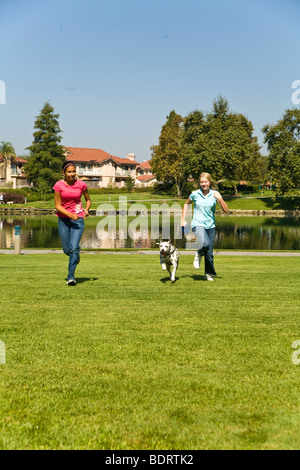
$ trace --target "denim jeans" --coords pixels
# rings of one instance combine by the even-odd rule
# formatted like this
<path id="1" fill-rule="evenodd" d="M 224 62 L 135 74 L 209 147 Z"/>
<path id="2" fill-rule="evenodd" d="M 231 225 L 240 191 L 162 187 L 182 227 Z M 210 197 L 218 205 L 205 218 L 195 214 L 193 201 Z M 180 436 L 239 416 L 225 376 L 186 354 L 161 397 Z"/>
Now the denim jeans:
<path id="1" fill-rule="evenodd" d="M 198 252 L 199 256 L 204 256 L 205 260 L 205 274 L 216 275 L 213 262 L 213 248 L 215 236 L 215 228 L 207 229 L 201 226 L 197 226 L 192 228 L 192 230 L 195 234 L 199 242 L 198 247 Z"/>
<path id="2" fill-rule="evenodd" d="M 58 229 L 60 236 L 64 253 L 69 256 L 69 260 L 68 273 L 67 280 L 74 279 L 75 271 L 77 265 L 79 261 L 79 256 L 80 248 L 79 244 L 83 232 L 84 226 L 84 222 L 83 218 L 80 218 L 76 221 L 70 218 L 58 217 Z"/>

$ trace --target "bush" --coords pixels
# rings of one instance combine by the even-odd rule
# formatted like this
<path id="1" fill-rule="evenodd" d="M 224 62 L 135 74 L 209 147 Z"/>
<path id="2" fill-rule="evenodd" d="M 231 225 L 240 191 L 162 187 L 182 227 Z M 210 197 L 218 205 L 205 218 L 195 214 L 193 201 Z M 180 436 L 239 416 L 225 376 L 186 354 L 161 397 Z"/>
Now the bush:
<path id="1" fill-rule="evenodd" d="M 3 195 L 3 200 L 5 204 L 10 201 L 11 201 L 15 204 L 21 204 L 25 203 L 25 198 L 22 194 L 9 192 L 4 192 Z"/>
<path id="2" fill-rule="evenodd" d="M 117 194 L 128 193 L 128 190 L 125 185 L 125 187 L 119 188 L 108 187 L 104 188 L 92 188 L 88 187 L 89 194 Z M 134 187 L 133 191 L 131 192 L 135 193 L 143 192 L 149 192 L 151 189 L 147 187 Z"/>
<path id="3" fill-rule="evenodd" d="M 155 183 L 151 189 L 152 194 L 158 194 L 158 193 L 171 191 L 173 186 L 173 183 Z"/>
<path id="4" fill-rule="evenodd" d="M 198 186 L 197 182 L 187 182 L 183 189 L 182 193 L 182 197 L 189 197 L 192 192 L 198 189 L 199 184 Z"/>

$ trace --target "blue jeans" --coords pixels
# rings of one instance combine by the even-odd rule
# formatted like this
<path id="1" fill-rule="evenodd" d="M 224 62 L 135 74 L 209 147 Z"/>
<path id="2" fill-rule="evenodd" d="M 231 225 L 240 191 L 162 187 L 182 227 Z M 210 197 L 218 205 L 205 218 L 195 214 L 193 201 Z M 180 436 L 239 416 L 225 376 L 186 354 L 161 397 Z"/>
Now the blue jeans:
<path id="1" fill-rule="evenodd" d="M 77 265 L 79 261 L 79 256 L 80 248 L 79 244 L 83 232 L 84 226 L 84 222 L 83 218 L 80 218 L 76 221 L 69 218 L 59 217 L 58 220 L 58 229 L 60 236 L 64 253 L 69 256 L 68 276 L 66 280 L 74 279 L 75 271 Z"/>
<path id="2" fill-rule="evenodd" d="M 195 234 L 199 242 L 198 252 L 199 256 L 204 256 L 205 260 L 205 274 L 216 275 L 213 262 L 213 248 L 215 236 L 215 228 L 207 229 L 201 226 L 197 226 L 192 228 L 192 230 Z"/>

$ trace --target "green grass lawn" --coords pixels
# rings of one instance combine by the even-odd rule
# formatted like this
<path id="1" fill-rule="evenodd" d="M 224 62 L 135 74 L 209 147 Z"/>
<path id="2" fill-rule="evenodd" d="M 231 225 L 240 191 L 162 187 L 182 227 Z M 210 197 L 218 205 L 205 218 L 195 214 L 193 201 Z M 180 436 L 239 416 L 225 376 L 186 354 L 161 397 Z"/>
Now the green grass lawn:
<path id="1" fill-rule="evenodd" d="M 59 254 L 16 255 L 0 255 L 1 310 L 0 337 L 6 348 L 6 363 L 0 365 L 0 449 L 167 449 L 300 449 L 299 426 L 300 422 L 299 367 L 292 362 L 292 343 L 299 339 L 300 267 L 298 258 L 216 256 L 215 261 L 218 276 L 214 283 L 203 280 L 203 265 L 198 272 L 193 269 L 191 255 L 181 256 L 176 282 L 172 285 L 160 267 L 157 255 L 95 255 L 83 253 L 77 271 L 77 287 L 65 286 L 67 257 Z"/>

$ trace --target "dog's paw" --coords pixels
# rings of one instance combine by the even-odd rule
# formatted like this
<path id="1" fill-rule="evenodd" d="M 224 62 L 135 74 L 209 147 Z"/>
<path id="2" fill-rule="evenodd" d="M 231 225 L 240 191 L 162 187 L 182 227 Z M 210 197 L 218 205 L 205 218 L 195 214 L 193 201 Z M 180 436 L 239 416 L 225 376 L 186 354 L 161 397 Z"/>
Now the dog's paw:
<path id="1" fill-rule="evenodd" d="M 162 264 L 161 267 L 162 265 L 162 270 L 165 271 L 167 269 L 165 264 L 163 262 Z"/>

